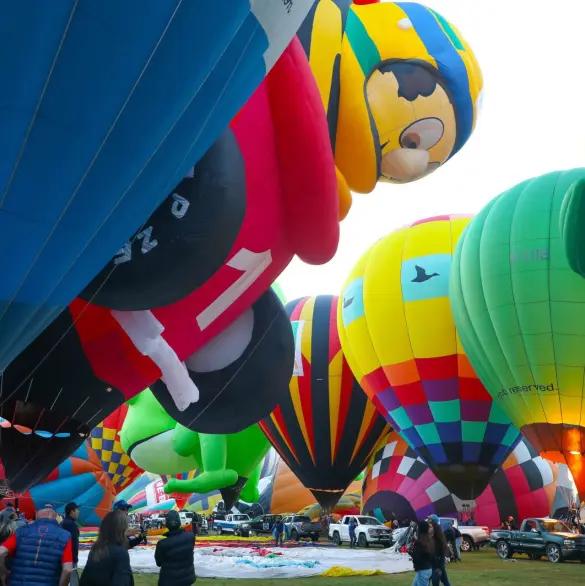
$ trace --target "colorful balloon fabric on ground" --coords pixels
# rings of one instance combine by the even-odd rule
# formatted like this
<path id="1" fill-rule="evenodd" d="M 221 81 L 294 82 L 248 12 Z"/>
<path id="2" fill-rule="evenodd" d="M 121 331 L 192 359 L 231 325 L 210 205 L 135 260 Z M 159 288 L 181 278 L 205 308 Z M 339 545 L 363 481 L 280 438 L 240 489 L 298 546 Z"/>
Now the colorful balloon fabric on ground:
<path id="1" fill-rule="evenodd" d="M 425 518 L 432 513 L 442 516 L 460 517 L 463 510 L 462 504 L 433 473 L 397 433 L 393 432 L 379 444 L 369 463 L 362 497 L 364 514 L 372 514 L 383 522 L 390 521 L 393 514 L 398 521 L 407 517 L 411 520 Z M 544 459 L 525 441 L 521 441 L 493 477 L 484 492 L 474 501 L 465 503 L 478 525 L 486 525 L 491 528 L 499 527 L 501 520 L 511 515 L 518 521 L 527 517 L 546 517 L 562 506 L 563 498 L 557 494 L 557 480 L 559 476 L 559 465 Z M 570 502 L 569 492 L 564 492 L 564 507 Z"/>
<path id="2" fill-rule="evenodd" d="M 167 382 L 175 381 L 178 394 L 193 402 L 195 397 L 194 383 L 204 385 L 205 381 L 190 381 L 181 362 L 198 362 L 197 352 L 216 343 L 217 337 L 239 318 L 249 325 L 253 320 L 242 314 L 254 305 L 256 324 L 251 349 L 262 339 L 258 354 L 266 347 L 274 350 L 280 343 L 275 324 L 265 336 L 277 308 L 266 291 L 297 253 L 308 262 L 327 262 L 335 252 L 339 236 L 337 191 L 334 162 L 325 121 L 320 114 L 321 104 L 318 90 L 300 43 L 293 42 L 263 83 L 230 125 L 245 164 L 245 171 L 246 211 L 242 227 L 225 263 L 201 286 L 172 305 L 133 312 L 111 310 L 77 299 L 69 308 L 68 332 L 63 341 L 75 346 L 81 341 L 95 376 L 123 392 L 127 400 L 162 377 Z M 257 379 L 243 381 L 243 366 L 273 383 L 278 379 L 275 372 L 256 368 L 243 348 L 239 347 L 242 360 L 231 364 L 232 370 L 218 388 L 212 388 L 213 403 L 206 402 L 202 385 L 200 403 L 193 409 L 199 413 L 205 408 L 206 417 L 197 419 L 197 424 L 209 426 L 198 431 L 235 432 L 234 426 L 247 427 L 269 413 L 277 403 L 277 387 L 269 389 Z M 221 401 L 215 401 L 216 394 L 236 371 L 240 373 L 223 392 Z M 194 421 L 194 411 L 188 410 L 181 415 L 186 423 Z M 278 360 L 272 355 L 269 360 L 257 358 L 275 369 Z M 228 417 L 228 405 L 237 405 L 237 412 Z M 150 252 L 139 263 L 145 268 Z M 130 287 L 127 301 L 131 302 L 134 288 Z M 208 378 L 216 379 L 220 376 L 211 371 Z M 288 386 L 288 365 L 283 390 Z M 175 284 L 164 281 L 167 287 L 174 290 Z M 246 336 L 240 336 L 240 343 L 250 341 Z M 277 321 L 286 325 L 281 314 Z M 182 280 L 176 288 L 182 291 Z M 246 389 L 244 402 L 241 391 Z"/>
<path id="3" fill-rule="evenodd" d="M 40 483 L 34 486 L 19 499 L 19 506 L 26 515 L 28 519 L 32 519 L 36 510 L 43 508 L 48 503 L 52 504 L 59 513 L 63 516 L 65 505 L 69 502 L 76 502 L 79 506 L 79 521 L 82 525 L 95 526 L 99 525 L 106 514 L 111 511 L 115 495 L 115 489 L 108 474 L 103 470 L 101 460 L 88 444 L 84 443 L 67 459 L 62 463 Z"/>
<path id="4" fill-rule="evenodd" d="M 560 236 L 560 212 L 564 197 L 575 183 L 585 178 L 585 168 L 552 173 L 523 182 L 492 200 L 471 223 L 463 235 L 454 256 L 450 290 L 452 308 L 460 336 L 470 360 L 497 404 L 505 411 L 534 447 L 546 457 L 568 463 L 582 499 L 585 495 L 585 351 L 585 281 L 570 269 Z"/>
<path id="5" fill-rule="evenodd" d="M 0 263 L 0 372 L 43 330 L 91 280 L 205 152 L 260 83 L 295 34 L 314 0 L 281 3 L 270 0 L 215 0 L 211 2 L 160 2 L 156 0 L 129 0 L 123 3 L 101 1 L 90 6 L 69 0 L 42 4 L 29 0 L 10 0 L 3 4 L 3 20 L 6 24 L 0 47 L 4 58 L 0 74 L 4 87 L 12 87 L 10 101 L 5 104 L 0 119 L 3 134 L 0 179 L 0 249 L 4 251 Z M 20 52 L 10 49 L 24 42 Z M 107 26 L 96 26 L 96 22 L 107 22 Z"/>
<path id="6" fill-rule="evenodd" d="M 128 406 L 124 404 L 106 418 L 96 427 L 92 431 L 87 441 L 100 459 L 104 470 L 108 475 L 116 492 L 120 492 L 136 479 L 143 472 L 122 449 L 119 433 L 127 416 Z"/>
<path id="7" fill-rule="evenodd" d="M 419 221 L 396 231 L 378 241 L 360 258 L 346 282 L 338 308 L 338 324 L 343 351 L 358 381 L 379 410 L 449 489 L 462 499 L 472 499 L 481 494 L 495 471 L 504 461 L 519 438 L 518 430 L 512 425 L 509 418 L 492 399 L 471 367 L 458 337 L 449 304 L 449 275 L 453 252 L 458 239 L 471 218 L 460 216 L 440 216 Z"/>
<path id="8" fill-rule="evenodd" d="M 362 470 L 379 438 L 388 433 L 389 429 L 373 404 L 369 401 L 352 374 L 342 352 L 336 325 L 337 297 L 324 295 L 295 300 L 286 305 L 295 339 L 295 364 L 288 395 L 268 417 L 260 422 L 261 427 L 278 452 L 305 487 L 309 488 L 324 509 L 331 510 L 351 482 Z"/>
<path id="9" fill-rule="evenodd" d="M 462 148 L 475 127 L 483 84 L 482 74 L 474 54 L 457 29 L 434 11 L 414 2 L 354 3 L 348 0 L 318 0 L 300 29 L 299 34 L 318 84 L 328 120 L 341 185 L 363 193 L 371 192 L 379 180 L 400 183 L 416 180 L 427 175 L 446 162 Z"/>

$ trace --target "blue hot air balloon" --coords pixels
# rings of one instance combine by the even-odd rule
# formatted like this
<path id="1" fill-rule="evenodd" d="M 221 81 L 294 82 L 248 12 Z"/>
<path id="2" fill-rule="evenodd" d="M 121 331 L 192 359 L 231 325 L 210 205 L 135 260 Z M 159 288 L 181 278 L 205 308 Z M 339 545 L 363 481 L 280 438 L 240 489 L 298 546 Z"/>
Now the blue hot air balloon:
<path id="1" fill-rule="evenodd" d="M 276 2 L 269 0 L 102 0 L 93 2 L 74 0 L 1 0 L 0 9 L 0 79 L 3 89 L 0 101 L 0 361 L 0 371 L 57 316 L 117 252 L 197 162 L 266 75 L 294 35 L 314 1 Z M 145 254 L 156 245 L 156 233 L 139 230 L 132 254 Z"/>

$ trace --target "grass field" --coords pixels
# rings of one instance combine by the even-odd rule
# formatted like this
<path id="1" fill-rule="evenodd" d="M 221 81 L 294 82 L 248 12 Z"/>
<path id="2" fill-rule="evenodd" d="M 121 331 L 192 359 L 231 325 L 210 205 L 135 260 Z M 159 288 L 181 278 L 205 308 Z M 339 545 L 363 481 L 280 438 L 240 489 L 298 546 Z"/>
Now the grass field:
<path id="1" fill-rule="evenodd" d="M 500 560 L 493 549 L 486 548 L 481 551 L 464 554 L 462 563 L 448 565 L 448 572 L 451 583 L 455 586 L 565 586 L 572 583 L 583 584 L 585 579 L 585 565 L 578 562 L 572 562 L 553 564 L 547 561 L 531 561 L 525 556 L 521 555 L 508 562 Z M 413 579 L 413 573 L 366 577 L 355 577 L 333 578 L 328 577 L 294 578 L 294 586 L 334 586 L 341 582 L 348 586 L 411 586 Z M 254 579 L 238 580 L 238 586 L 282 586 L 286 579 Z M 153 586 L 157 584 L 158 575 L 143 575 L 135 575 L 135 586 Z M 218 579 L 197 579 L 197 586 L 220 586 L 224 583 L 233 584 L 234 580 Z"/>

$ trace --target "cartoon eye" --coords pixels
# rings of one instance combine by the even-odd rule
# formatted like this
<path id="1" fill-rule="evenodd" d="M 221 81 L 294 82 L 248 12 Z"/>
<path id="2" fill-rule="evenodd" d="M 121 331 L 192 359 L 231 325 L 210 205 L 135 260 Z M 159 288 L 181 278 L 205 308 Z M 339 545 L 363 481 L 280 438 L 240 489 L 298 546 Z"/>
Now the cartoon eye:
<path id="1" fill-rule="evenodd" d="M 441 120 L 436 118 L 426 118 L 417 121 L 404 129 L 400 137 L 400 144 L 403 148 L 412 149 L 428 150 L 437 144 L 443 136 L 444 130 L 444 126 Z"/>

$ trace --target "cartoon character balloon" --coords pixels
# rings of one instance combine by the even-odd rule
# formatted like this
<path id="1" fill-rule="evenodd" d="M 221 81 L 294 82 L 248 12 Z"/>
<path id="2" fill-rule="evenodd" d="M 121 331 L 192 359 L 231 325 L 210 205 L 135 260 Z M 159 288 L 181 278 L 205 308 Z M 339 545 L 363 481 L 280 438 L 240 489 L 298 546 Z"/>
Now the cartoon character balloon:
<path id="1" fill-rule="evenodd" d="M 341 185 L 363 193 L 371 192 L 378 180 L 400 183 L 416 180 L 427 175 L 452 158 L 464 145 L 475 127 L 483 84 L 482 74 L 473 52 L 456 28 L 434 10 L 413 2 L 352 2 L 348 0 L 318 0 L 299 31 L 299 36 L 309 57 L 327 115 Z"/>
<path id="2" fill-rule="evenodd" d="M 585 168 L 552 173 L 523 182 L 492 200 L 471 223 L 463 235 L 454 256 L 450 291 L 454 317 L 469 359 L 492 396 L 536 449 L 547 457 L 569 465 L 581 497 L 585 497 L 585 354 L 583 350 L 585 338 L 585 281 L 570 269 L 560 236 L 561 208 L 565 196 L 575 183 L 585 179 Z"/>
<path id="3" fill-rule="evenodd" d="M 389 432 L 389 428 L 357 383 L 344 357 L 336 327 L 337 297 L 324 295 L 295 300 L 286 305 L 295 338 L 295 365 L 288 394 L 271 414 L 260 422 L 261 427 L 280 455 L 306 488 L 310 490 L 324 509 L 330 511 L 351 482 L 362 470 L 378 440 Z"/>
<path id="4" fill-rule="evenodd" d="M 0 372 L 51 322 L 103 267 L 123 243 L 157 207 L 209 147 L 258 86 L 295 34 L 314 0 L 275 3 L 271 0 L 215 0 L 211 2 L 167 2 L 132 0 L 120 3 L 97 2 L 88 8 L 76 2 L 45 3 L 41 6 L 30 0 L 10 0 L 3 4 L 3 19 L 8 28 L 1 41 L 2 54 L 9 55 L 3 62 L 2 85 L 13 89 L 0 114 L 3 137 L 0 153 L 0 275 Z M 23 42 L 22 51 L 9 49 Z"/>
<path id="5" fill-rule="evenodd" d="M 504 461 L 519 438 L 519 433 L 503 410 L 493 401 L 471 366 L 460 342 L 449 304 L 449 277 L 453 251 L 460 235 L 471 219 L 464 216 L 441 216 L 422 220 L 394 232 L 378 241 L 359 260 L 345 284 L 338 310 L 338 324 L 343 351 L 358 381 L 379 410 L 448 488 L 462 499 L 471 499 L 481 494 L 493 474 Z"/>

